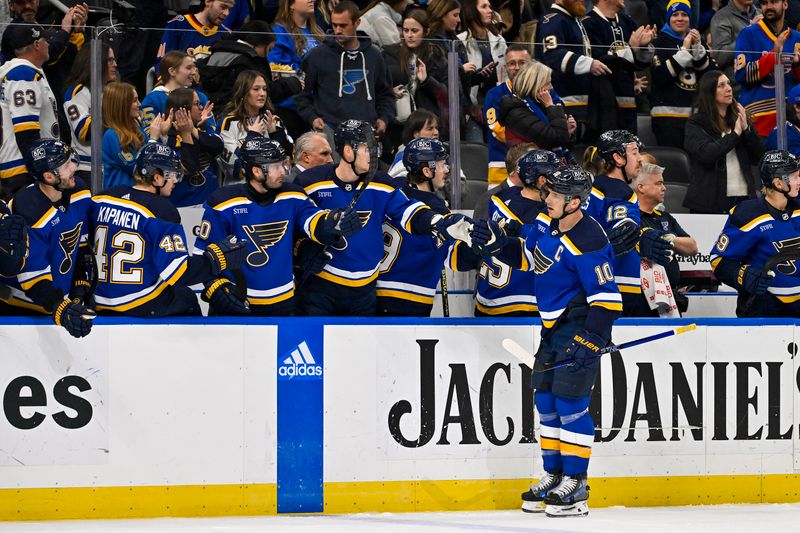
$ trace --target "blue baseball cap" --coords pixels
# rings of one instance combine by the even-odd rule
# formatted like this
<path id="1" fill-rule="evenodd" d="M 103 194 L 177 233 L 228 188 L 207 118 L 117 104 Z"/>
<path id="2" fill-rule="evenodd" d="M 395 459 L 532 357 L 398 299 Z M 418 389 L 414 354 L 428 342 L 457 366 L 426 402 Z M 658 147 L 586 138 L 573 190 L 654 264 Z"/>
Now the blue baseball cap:
<path id="1" fill-rule="evenodd" d="M 787 100 L 789 104 L 800 104 L 800 83 L 791 89 L 787 95 Z"/>

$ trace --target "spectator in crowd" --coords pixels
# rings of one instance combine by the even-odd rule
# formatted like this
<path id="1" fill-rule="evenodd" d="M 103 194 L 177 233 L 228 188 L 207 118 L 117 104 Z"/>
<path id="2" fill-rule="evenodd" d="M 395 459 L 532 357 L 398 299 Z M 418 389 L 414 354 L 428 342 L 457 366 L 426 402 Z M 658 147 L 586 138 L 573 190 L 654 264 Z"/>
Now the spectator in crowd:
<path id="1" fill-rule="evenodd" d="M 488 219 L 489 205 L 492 197 L 498 194 L 502 191 L 511 187 L 522 187 L 523 184 L 518 173 L 518 162 L 521 157 L 528 152 L 537 148 L 533 143 L 521 143 L 511 147 L 507 150 L 504 163 L 507 174 L 507 178 L 497 186 L 487 191 L 479 197 L 475 204 L 473 216 L 474 220 Z"/>
<path id="2" fill-rule="evenodd" d="M 204 0 L 203 9 L 195 14 L 179 15 L 167 23 L 157 55 L 156 68 L 158 70 L 158 63 L 169 51 L 176 50 L 186 53 L 197 59 L 210 55 L 210 46 L 225 34 L 229 34 L 230 30 L 222 24 L 234 5 L 234 0 Z"/>
<path id="3" fill-rule="evenodd" d="M 279 10 L 272 28 L 276 35 L 276 44 L 269 52 L 268 57 L 271 68 L 282 76 L 297 77 L 301 71 L 301 64 L 310 51 L 320 44 L 324 37 L 324 33 L 318 25 L 315 17 L 314 4 L 312 0 L 286 0 L 281 2 Z M 294 97 L 287 97 L 282 94 L 270 92 L 278 113 L 283 120 L 292 136 L 298 136 L 309 129 L 305 122 L 298 113 Z M 292 95 L 298 95 L 299 91 L 293 91 Z"/>
<path id="4" fill-rule="evenodd" d="M 239 73 L 245 70 L 253 70 L 262 74 L 269 82 L 269 94 L 277 101 L 282 101 L 300 92 L 302 86 L 297 76 L 273 78 L 269 64 L 265 59 L 275 39 L 270 27 L 265 21 L 255 20 L 246 23 L 233 39 L 225 39 L 215 42 L 211 47 L 211 55 L 197 64 L 200 74 L 201 85 L 204 91 L 217 109 L 222 110 L 230 100 L 232 92 L 231 80 L 237 79 Z"/>
<path id="5" fill-rule="evenodd" d="M 785 149 L 796 156 L 800 156 L 800 128 L 798 128 L 798 122 L 800 122 L 800 84 L 797 84 L 787 95 L 787 102 L 793 112 L 795 122 L 786 121 L 786 128 L 787 146 Z M 778 132 L 776 127 L 770 134 L 767 139 L 766 145 L 768 150 L 776 150 L 778 143 Z"/>
<path id="6" fill-rule="evenodd" d="M 393 161 L 389 169 L 388 174 L 393 177 L 398 178 L 405 178 L 407 174 L 407 170 L 402 161 L 405 147 L 411 140 L 422 137 L 436 139 L 440 139 L 439 128 L 439 119 L 437 115 L 429 111 L 422 109 L 416 109 L 409 117 L 404 126 L 401 139 L 403 143 L 398 147 Z"/>
<path id="7" fill-rule="evenodd" d="M 512 83 L 512 93 L 501 98 L 498 120 L 505 129 L 506 145 L 510 147 L 516 144 L 532 142 L 539 148 L 550 150 L 559 147 L 564 147 L 569 143 L 576 128 L 575 117 L 565 115 L 564 105 L 557 104 L 552 94 L 551 69 L 544 64 L 537 61 L 532 61 L 521 69 Z"/>
<path id="8" fill-rule="evenodd" d="M 488 91 L 499 83 L 498 71 L 502 71 L 502 65 L 506 48 L 506 43 L 493 19 L 493 11 L 489 0 L 465 0 L 462 4 L 462 26 L 464 31 L 457 36 L 464 45 L 462 56 L 462 68 L 464 72 L 466 98 L 467 123 L 462 135 L 465 140 L 475 142 L 485 142 L 485 123 L 482 112 L 484 99 Z"/>
<path id="9" fill-rule="evenodd" d="M 403 18 L 403 14 L 409 4 L 408 0 L 373 0 L 364 9 L 361 14 L 359 29 L 367 34 L 380 49 L 392 45 L 399 45 L 401 40 L 400 32 L 398 28 Z"/>
<path id="10" fill-rule="evenodd" d="M 401 44 L 385 47 L 384 53 L 397 100 L 398 113 L 391 129 L 391 139 L 399 141 L 402 125 L 414 109 L 425 109 L 437 115 L 443 124 L 447 124 L 449 115 L 448 104 L 448 80 L 447 59 L 439 47 L 433 45 L 427 40 L 429 27 L 427 14 L 424 10 L 415 9 L 408 12 L 403 19 L 403 40 Z M 405 113 L 400 112 L 405 108 Z"/>
<path id="11" fill-rule="evenodd" d="M 79 157 L 79 164 L 76 175 L 89 185 L 91 181 L 91 72 L 90 66 L 91 58 L 91 47 L 87 46 L 81 49 L 76 58 L 66 84 L 67 88 L 64 97 L 64 110 L 71 129 L 72 148 Z M 101 56 L 107 58 L 102 62 L 101 74 L 103 85 L 117 80 L 117 64 L 114 51 L 105 41 L 101 41 Z"/>
<path id="12" fill-rule="evenodd" d="M 47 31 L 39 25 L 36 19 L 39 9 L 39 0 L 29 0 L 25 1 L 9 1 L 8 5 L 12 15 L 12 22 L 21 22 L 28 25 L 34 25 L 39 31 L 43 31 L 49 47 L 49 59 L 43 67 L 44 72 L 57 99 L 61 104 L 65 80 L 71 68 L 77 53 L 86 41 L 83 32 L 88 16 L 88 7 L 86 3 L 79 3 L 68 9 L 64 15 L 59 28 L 53 32 Z M 4 60 L 8 61 L 15 57 L 15 46 L 13 40 L 9 40 L 6 34 L 11 26 L 7 26 L 0 43 Z"/>
<path id="13" fill-rule="evenodd" d="M 226 115 L 220 123 L 218 132 L 223 140 L 224 148 L 221 160 L 223 165 L 225 181 L 239 178 L 237 151 L 242 141 L 250 131 L 255 132 L 279 142 L 287 155 L 292 153 L 292 143 L 280 118 L 274 114 L 274 109 L 268 93 L 266 79 L 256 71 L 243 71 L 235 81 L 232 98 L 226 109 Z"/>
<path id="14" fill-rule="evenodd" d="M 238 31 L 246 24 L 253 15 L 251 5 L 252 0 L 235 0 L 235 3 L 224 20 L 222 25 L 233 31 Z"/>
<path id="15" fill-rule="evenodd" d="M 583 0 L 556 0 L 540 20 L 536 31 L 534 56 L 551 68 L 554 73 L 553 84 L 556 91 L 581 127 L 577 138 L 582 137 L 588 117 L 588 103 L 592 82 L 592 76 L 606 76 L 612 73 L 610 68 L 602 62 L 592 58 L 589 40 L 581 20 L 587 11 Z"/>
<path id="16" fill-rule="evenodd" d="M 0 149 L 0 197 L 8 201 L 16 192 L 34 181 L 26 166 L 23 155 L 28 153 L 32 143 L 40 138 L 59 138 L 59 125 L 56 98 L 42 69 L 49 57 L 49 45 L 41 28 L 23 23 L 11 23 L 4 33 L 4 40 L 15 53 L 15 57 L 0 67 L 0 78 L 2 85 L 0 92 L 0 107 L 2 111 L 2 145 Z"/>
<path id="17" fill-rule="evenodd" d="M 719 71 L 710 71 L 701 78 L 695 110 L 686 125 L 684 147 L 690 158 L 690 181 L 684 204 L 691 212 L 724 214 L 742 200 L 755 197 L 757 178 L 750 169 L 757 163 L 764 149 L 758 135 L 748 120 L 745 108 L 733 98 L 733 89 L 727 76 Z"/>
<path id="18" fill-rule="evenodd" d="M 719 9 L 712 19 L 710 27 L 711 41 L 711 48 L 717 64 L 730 80 L 734 80 L 734 60 L 737 37 L 746 26 L 758 24 L 762 20 L 763 16 L 753 0 L 730 0 L 727 4 Z"/>
<path id="19" fill-rule="evenodd" d="M 155 116 L 164 113 L 167 98 L 171 91 L 180 88 L 188 88 L 194 85 L 197 75 L 197 67 L 193 57 L 183 52 L 175 50 L 166 53 L 159 65 L 159 76 L 163 83 L 147 94 L 142 102 L 141 117 L 142 126 L 147 130 Z M 213 106 L 206 95 L 198 90 L 203 107 L 208 106 L 213 112 Z M 212 115 L 211 122 L 212 127 L 216 125 Z"/>
<path id="20" fill-rule="evenodd" d="M 137 154 L 145 143 L 145 133 L 139 121 L 139 116 L 141 107 L 136 90 L 132 85 L 122 82 L 111 82 L 104 87 L 102 109 L 103 126 L 105 130 L 102 143 L 103 175 L 103 188 L 118 185 L 132 185 L 134 168 Z M 155 141 L 161 135 L 162 118 L 159 114 L 153 121 L 150 130 L 150 138 Z M 171 122 L 167 120 L 162 122 L 166 126 Z"/>
<path id="21" fill-rule="evenodd" d="M 506 181 L 508 174 L 505 163 L 505 157 L 507 150 L 504 126 L 499 122 L 498 117 L 501 99 L 512 94 L 512 83 L 516 76 L 522 68 L 531 61 L 531 56 L 527 46 L 513 42 L 506 50 L 504 62 L 507 78 L 503 83 L 489 90 L 484 101 L 484 116 L 490 132 L 488 139 L 489 164 L 488 173 L 488 186 L 492 188 Z"/>
<path id="22" fill-rule="evenodd" d="M 223 142 L 210 123 L 212 115 L 211 106 L 203 106 L 197 91 L 187 88 L 178 88 L 169 93 L 164 112 L 166 116 L 173 116 L 172 126 L 165 142 L 179 153 L 184 173 L 183 180 L 177 183 L 170 197 L 170 201 L 177 207 L 195 206 L 203 204 L 210 193 L 219 188 L 219 181 L 215 162 L 223 150 Z"/>
<path id="23" fill-rule="evenodd" d="M 119 78 L 133 84 L 140 94 L 146 94 L 148 87 L 148 75 L 161 44 L 162 31 L 153 30 L 156 28 L 164 28 L 171 18 L 164 0 L 138 0 L 131 25 L 127 27 L 120 25 L 115 26 L 117 31 L 125 28 L 121 33 L 115 36 L 115 41 L 113 45 L 118 61 Z"/>
<path id="24" fill-rule="evenodd" d="M 605 167 L 603 161 L 598 155 L 597 147 L 593 146 L 588 146 L 584 151 L 580 167 L 589 172 L 594 176 L 600 175 L 605 171 Z"/>
<path id="25" fill-rule="evenodd" d="M 441 47 L 446 54 L 449 50 L 449 42 L 458 40 L 457 31 L 460 25 L 461 19 L 461 3 L 457 0 L 430 0 L 427 7 L 426 12 L 428 13 L 430 29 L 430 39 L 440 41 L 436 44 Z"/>
<path id="26" fill-rule="evenodd" d="M 640 227 L 648 228 L 674 235 L 673 248 L 676 253 L 683 256 L 690 256 L 698 253 L 698 247 L 696 242 L 680 225 L 672 215 L 663 210 L 655 209 L 658 205 L 664 202 L 666 187 L 663 176 L 664 168 L 652 163 L 643 163 L 639 173 L 632 183 L 632 187 L 638 198 L 640 211 Z M 664 266 L 679 312 L 684 313 L 688 305 L 688 299 L 677 290 L 680 279 L 680 268 L 677 254 Z M 660 316 L 654 308 L 652 316 Z"/>
<path id="27" fill-rule="evenodd" d="M 332 150 L 326 136 L 319 132 L 309 131 L 300 136 L 295 142 L 293 158 L 294 163 L 287 177 L 286 181 L 291 183 L 298 175 L 306 170 L 325 164 L 333 164 Z"/>
<path id="28" fill-rule="evenodd" d="M 760 136 L 766 138 L 776 125 L 775 82 L 774 77 L 775 62 L 780 58 L 791 65 L 791 69 L 785 69 L 784 83 L 787 93 L 800 77 L 800 57 L 797 52 L 800 48 L 800 32 L 787 27 L 785 21 L 786 0 L 761 0 L 760 4 L 764 15 L 763 21 L 756 25 L 751 25 L 743 29 L 736 40 L 735 74 L 737 83 L 741 86 L 740 100 L 749 114 L 753 117 L 753 125 Z"/>
<path id="29" fill-rule="evenodd" d="M 687 0 L 671 0 L 667 10 L 667 22 L 661 30 L 654 44 L 656 52 L 651 73 L 653 80 L 651 91 L 651 106 L 652 128 L 660 146 L 683 148 L 686 121 L 691 113 L 691 107 L 696 94 L 698 80 L 705 72 L 716 69 L 716 65 L 703 45 L 700 33 L 690 27 L 691 10 Z"/>
<path id="30" fill-rule="evenodd" d="M 612 70 L 610 75 L 595 80 L 590 95 L 590 128 L 598 134 L 610 129 L 624 129 L 635 134 L 637 130 L 636 106 L 634 87 L 635 78 L 634 71 L 648 68 L 653 59 L 654 51 L 652 43 L 656 36 L 656 30 L 654 26 L 637 27 L 635 22 L 623 11 L 624 3 L 617 0 L 595 0 L 593 10 L 582 20 L 591 44 L 593 57 L 601 61 Z M 610 88 L 616 100 L 616 120 L 612 123 L 606 119 L 607 110 L 597 109 L 606 105 L 605 92 L 596 86 L 603 80 L 611 81 Z"/>
<path id="31" fill-rule="evenodd" d="M 377 134 L 382 137 L 395 114 L 395 97 L 382 55 L 363 32 L 357 32 L 359 17 L 358 7 L 351 1 L 345 0 L 335 6 L 332 16 L 333 35 L 327 37 L 322 45 L 311 50 L 303 61 L 302 69 L 306 74 L 304 89 L 295 99 L 298 112 L 315 131 L 325 131 L 331 140 L 333 128 L 347 119 L 359 119 L 373 124 Z"/>

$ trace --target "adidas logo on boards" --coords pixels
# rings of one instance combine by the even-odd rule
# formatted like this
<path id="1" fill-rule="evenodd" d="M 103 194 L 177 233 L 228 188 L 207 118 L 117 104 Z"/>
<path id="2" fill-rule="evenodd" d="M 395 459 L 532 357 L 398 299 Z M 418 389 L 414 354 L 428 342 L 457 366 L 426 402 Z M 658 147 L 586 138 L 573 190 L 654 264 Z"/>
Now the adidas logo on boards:
<path id="1" fill-rule="evenodd" d="M 306 342 L 303 341 L 289 352 L 279 363 L 278 368 L 278 376 L 282 378 L 294 379 L 299 378 L 312 379 L 321 377 L 323 372 L 322 366 L 317 364 Z"/>

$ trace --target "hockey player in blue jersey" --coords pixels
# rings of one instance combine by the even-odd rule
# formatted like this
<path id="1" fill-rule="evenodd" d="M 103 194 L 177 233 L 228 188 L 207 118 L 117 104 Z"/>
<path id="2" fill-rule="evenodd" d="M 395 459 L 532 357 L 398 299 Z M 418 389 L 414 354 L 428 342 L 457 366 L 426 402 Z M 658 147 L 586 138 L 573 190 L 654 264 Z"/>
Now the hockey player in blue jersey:
<path id="1" fill-rule="evenodd" d="M 78 168 L 78 157 L 65 143 L 52 139 L 40 139 L 33 142 L 25 158 L 25 163 L 36 182 L 17 193 L 10 206 L 12 213 L 22 216 L 28 227 L 30 253 L 16 278 L 8 280 L 10 295 L 4 300 L 3 313 L 10 314 L 46 313 L 52 315 L 56 324 L 63 326 L 73 337 L 82 337 L 90 333 L 94 312 L 87 307 L 91 300 L 92 264 L 88 238 L 88 215 L 91 195 L 87 187 L 75 174 Z"/>
<path id="2" fill-rule="evenodd" d="M 439 238 L 430 234 L 414 235 L 389 218 L 383 224 L 384 256 L 377 281 L 377 316 L 430 316 L 437 287 L 449 246 Z M 416 138 L 406 146 L 403 155 L 403 164 L 407 171 L 408 184 L 401 189 L 407 197 L 427 205 L 434 214 L 446 215 L 450 213 L 448 205 L 435 193 L 445 187 L 449 170 L 449 157 L 447 149 L 441 141 L 429 138 Z"/>
<path id="3" fill-rule="evenodd" d="M 641 282 L 641 257 L 646 258 L 660 264 L 668 264 L 672 249 L 671 243 L 664 238 L 664 233 L 654 229 L 640 227 L 640 214 L 637 197 L 628 183 L 638 175 L 642 163 L 639 138 L 625 130 L 609 130 L 599 137 L 596 151 L 607 174 L 595 176 L 586 209 L 587 213 L 599 222 L 608 235 L 614 250 L 614 270 L 616 283 L 623 296 L 624 305 L 623 316 L 651 316 L 651 311 L 642 293 Z"/>
<path id="4" fill-rule="evenodd" d="M 475 316 L 539 316 L 535 293 L 535 273 L 512 268 L 496 256 L 484 259 L 479 267 L 475 301 Z M 544 150 L 534 150 L 523 155 L 518 162 L 518 175 L 524 187 L 510 187 L 491 197 L 489 208 L 489 219 L 505 225 L 526 225 L 535 224 L 537 216 L 547 209 L 541 198 L 541 189 L 547 175 L 561 166 L 560 158 L 552 152 Z"/>
<path id="5" fill-rule="evenodd" d="M 612 248 L 601 226 L 581 209 L 591 190 L 592 175 L 578 167 L 570 166 L 556 170 L 547 176 L 543 192 L 548 214 L 540 213 L 531 231 L 524 238 L 508 238 L 495 221 L 477 221 L 472 234 L 473 246 L 485 254 L 499 254 L 515 267 L 534 271 L 536 275 L 536 294 L 542 321 L 541 341 L 536 355 L 537 365 L 571 361 L 567 366 L 548 371 L 534 371 L 535 404 L 541 423 L 540 443 L 545 473 L 523 496 L 523 511 L 544 512 L 549 516 L 582 516 L 588 513 L 587 471 L 594 437 L 594 426 L 589 410 L 590 397 L 600 363 L 600 350 L 610 342 L 612 325 L 622 310 L 622 299 L 614 280 Z"/>
<path id="6" fill-rule="evenodd" d="M 12 214 L 5 203 L 0 199 L 0 278 L 15 276 L 22 268 L 28 255 L 28 239 L 27 224 L 21 216 Z"/>
<path id="7" fill-rule="evenodd" d="M 800 161 L 788 151 L 772 150 L 763 155 L 759 165 L 764 191 L 764 197 L 742 202 L 733 208 L 719 237 L 711 252 L 711 263 L 715 276 L 721 281 L 737 289 L 739 293 L 736 312 L 738 317 L 785 317 L 800 318 L 800 273 L 797 268 L 797 262 L 800 258 L 800 202 L 797 195 L 800 190 Z M 766 263 L 775 255 L 787 251 L 787 259 L 766 270 Z"/>
<path id="8" fill-rule="evenodd" d="M 341 208 L 328 212 L 319 209 L 299 186 L 285 181 L 287 175 L 286 156 L 279 143 L 252 132 L 245 140 L 239 152 L 245 183 L 224 187 L 211 195 L 204 206 L 205 210 L 194 252 L 201 255 L 209 243 L 222 239 L 227 235 L 234 235 L 247 243 L 247 258 L 241 267 L 246 287 L 236 287 L 231 280 L 232 276 L 218 278 L 208 283 L 201 297 L 210 303 L 213 314 L 245 314 L 248 308 L 252 315 L 287 316 L 295 313 L 295 284 L 292 270 L 294 233 L 301 233 L 318 245 L 335 244 L 342 235 L 346 239 L 362 227 L 356 211 Z M 245 301 L 239 293 L 246 293 L 247 307 Z"/>
<path id="9" fill-rule="evenodd" d="M 334 209 L 348 206 L 357 194 L 361 194 L 354 207 L 363 221 L 363 229 L 340 244 L 328 247 L 333 259 L 317 275 L 309 277 L 298 294 L 301 312 L 308 315 L 373 316 L 376 311 L 375 284 L 384 255 L 383 238 L 383 221 L 387 219 L 410 233 L 417 235 L 434 235 L 449 243 L 456 239 L 468 240 L 472 221 L 463 215 L 436 213 L 423 203 L 411 199 L 392 185 L 392 179 L 385 174 L 375 175 L 379 152 L 374 129 L 366 121 L 348 120 L 338 126 L 334 134 L 335 148 L 341 157 L 338 165 L 324 165 L 305 171 L 297 177 L 296 183 L 304 187 L 310 198 L 321 208 Z"/>
<path id="10" fill-rule="evenodd" d="M 134 174 L 135 186 L 114 186 L 93 197 L 91 220 L 95 254 L 98 267 L 98 281 L 95 296 L 98 311 L 102 314 L 117 314 L 153 318 L 174 315 L 200 315 L 200 310 L 196 296 L 190 286 L 218 278 L 224 270 L 239 268 L 246 255 L 245 244 L 232 237 L 207 246 L 204 254 L 190 257 L 187 251 L 185 235 L 178 211 L 167 198 L 182 177 L 179 154 L 171 147 L 154 142 L 145 145 L 137 156 Z"/>

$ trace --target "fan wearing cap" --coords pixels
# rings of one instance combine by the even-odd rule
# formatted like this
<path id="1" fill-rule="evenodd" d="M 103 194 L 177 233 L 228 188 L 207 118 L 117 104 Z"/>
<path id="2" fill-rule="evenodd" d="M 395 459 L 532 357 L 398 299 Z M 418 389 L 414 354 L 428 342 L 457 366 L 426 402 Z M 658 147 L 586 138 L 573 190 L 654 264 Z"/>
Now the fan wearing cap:
<path id="1" fill-rule="evenodd" d="M 286 181 L 288 173 L 287 157 L 279 143 L 252 132 L 245 140 L 238 153 L 244 182 L 224 187 L 211 194 L 204 205 L 204 213 L 194 253 L 203 253 L 207 245 L 228 235 L 234 235 L 246 243 L 247 256 L 241 268 L 242 275 L 238 277 L 232 275 L 222 276 L 207 284 L 201 298 L 210 303 L 211 313 L 221 315 L 237 315 L 249 313 L 264 316 L 289 316 L 295 313 L 295 282 L 293 272 L 293 245 L 296 233 L 304 237 L 295 249 L 299 258 L 314 258 L 326 256 L 321 247 L 341 242 L 361 229 L 360 219 L 355 211 L 342 208 L 326 211 L 319 208 L 309 199 L 302 187 Z"/>
<path id="2" fill-rule="evenodd" d="M 401 190 L 394 187 L 392 178 L 376 170 L 380 146 L 376 139 L 376 132 L 368 122 L 357 120 L 347 120 L 338 126 L 334 135 L 335 147 L 340 156 L 339 165 L 322 165 L 303 172 L 296 181 L 316 204 L 325 209 L 333 209 L 351 206 L 361 217 L 363 229 L 350 237 L 343 243 L 330 247 L 332 258 L 322 271 L 308 279 L 299 295 L 301 312 L 308 315 L 329 316 L 374 316 L 376 312 L 376 283 L 381 263 L 385 255 L 383 224 L 387 220 L 411 234 L 436 237 L 448 242 L 467 239 L 471 220 L 462 215 L 437 213 L 424 203 L 409 197 Z"/>
<path id="3" fill-rule="evenodd" d="M 541 422 L 540 446 L 545 474 L 522 497 L 522 510 L 529 512 L 544 512 L 549 516 L 580 516 L 588 514 L 588 497 L 587 472 L 594 439 L 594 426 L 588 407 L 600 362 L 600 350 L 610 342 L 612 325 L 622 310 L 622 299 L 614 279 L 613 250 L 600 224 L 581 209 L 592 189 L 592 175 L 578 166 L 564 166 L 547 174 L 541 190 L 547 211 L 539 214 L 522 237 L 510 238 L 495 220 L 476 221 L 472 234 L 473 247 L 485 257 L 497 256 L 512 267 L 535 272 L 535 294 L 543 326 L 536 360 L 544 364 L 572 360 L 573 364 L 546 372 L 534 372 L 532 382 L 535 393 L 535 403 Z"/>
<path id="4" fill-rule="evenodd" d="M 25 154 L 29 153 L 31 144 L 39 138 L 59 138 L 59 129 L 56 99 L 49 85 L 42 68 L 49 58 L 48 43 L 42 30 L 34 26 L 14 23 L 7 27 L 4 37 L 13 47 L 18 56 L 0 66 L 0 108 L 2 112 L 2 145 L 0 149 L 0 184 L 2 196 L 9 200 L 15 193 L 35 180 L 25 163 Z"/>
<path id="5" fill-rule="evenodd" d="M 46 29 L 37 22 L 40 0 L 7 0 L 13 19 L 3 35 L 0 45 L 4 59 L 7 61 L 20 56 L 17 51 L 20 46 L 8 32 L 14 25 L 38 30 L 46 38 L 50 59 L 42 66 L 50 84 L 60 103 L 62 103 L 63 85 L 79 51 L 85 43 L 85 36 L 83 32 L 88 16 L 89 7 L 86 3 L 80 2 L 67 9 L 63 16 L 59 26 L 54 25 Z"/>
<path id="6" fill-rule="evenodd" d="M 88 234 L 88 215 L 91 204 L 91 195 L 86 185 L 74 175 L 78 167 L 77 155 L 63 142 L 52 139 L 41 139 L 33 142 L 26 156 L 26 164 L 36 182 L 18 193 L 9 206 L 13 214 L 21 216 L 28 226 L 30 253 L 17 277 L 9 280 L 10 294 L 0 307 L 5 314 L 47 313 L 52 315 L 57 324 L 62 325 L 75 337 L 82 337 L 89 333 L 91 325 L 92 306 L 91 289 L 94 270 Z"/>
<path id="7" fill-rule="evenodd" d="M 395 221 L 385 220 L 383 226 L 385 257 L 381 263 L 376 291 L 378 316 L 430 316 L 437 287 L 449 247 L 445 242 L 433 235 L 415 235 L 407 231 Z M 407 144 L 403 153 L 403 164 L 407 171 L 407 184 L 400 189 L 410 199 L 418 201 L 428 206 L 432 212 L 442 215 L 450 214 L 448 204 L 437 195 L 447 184 L 449 172 L 449 155 L 447 146 L 439 140 L 431 138 L 415 138 Z"/>
<path id="8" fill-rule="evenodd" d="M 796 156 L 800 156 L 800 126 L 787 120 L 786 125 L 786 131 L 787 143 L 786 150 Z M 789 91 L 786 98 L 788 103 L 793 110 L 796 120 L 800 121 L 800 83 Z M 772 150 L 778 149 L 778 133 L 776 127 L 769 135 L 766 142 L 767 149 Z"/>
<path id="9" fill-rule="evenodd" d="M 800 275 L 795 258 L 800 261 L 800 202 L 797 195 L 800 190 L 800 161 L 790 152 L 772 149 L 764 154 L 759 163 L 763 197 L 744 201 L 733 208 L 719 237 L 711 252 L 711 264 L 716 277 L 739 292 L 736 312 L 738 317 L 785 317 L 800 318 Z M 769 268 L 765 268 L 770 258 L 780 252 L 789 252 L 790 257 Z"/>
<path id="10" fill-rule="evenodd" d="M 716 64 L 703 45 L 700 33 L 691 27 L 692 12 L 688 0 L 671 0 L 667 7 L 667 21 L 660 31 L 654 43 L 656 54 L 653 60 L 651 91 L 651 107 L 652 127 L 660 146 L 670 146 L 683 149 L 685 124 L 691 114 L 693 101 L 696 95 L 698 81 L 705 72 L 717 69 Z"/>
<path id="11" fill-rule="evenodd" d="M 101 314 L 122 315 L 151 318 L 175 315 L 200 315 L 200 308 L 191 286 L 218 278 L 226 269 L 238 269 L 245 257 L 244 243 L 231 236 L 208 246 L 203 254 L 189 257 L 186 246 L 186 239 L 179 213 L 168 197 L 183 174 L 178 153 L 169 146 L 150 141 L 141 149 L 136 160 L 133 186 L 118 185 L 105 190 L 94 197 L 90 218 L 97 264 L 96 308 Z"/>

